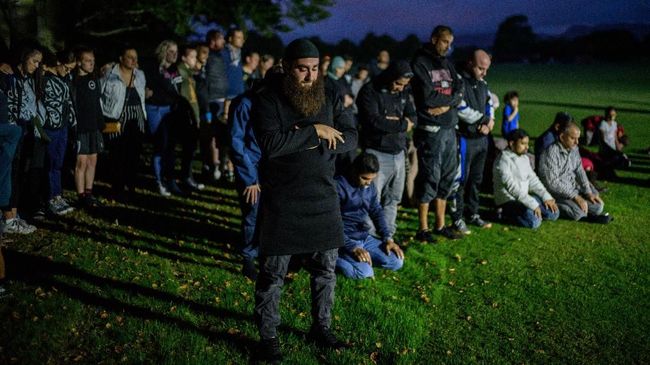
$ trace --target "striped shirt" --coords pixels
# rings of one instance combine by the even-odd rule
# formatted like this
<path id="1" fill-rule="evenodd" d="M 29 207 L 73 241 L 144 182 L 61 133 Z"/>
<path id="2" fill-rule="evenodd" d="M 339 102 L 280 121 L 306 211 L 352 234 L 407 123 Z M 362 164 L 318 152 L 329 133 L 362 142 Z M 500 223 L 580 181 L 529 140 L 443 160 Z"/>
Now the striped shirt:
<path id="1" fill-rule="evenodd" d="M 579 195 L 596 194 L 590 184 L 582 165 L 581 158 L 577 147 L 568 150 L 562 146 L 561 141 L 557 141 L 546 149 L 542 154 L 540 158 L 538 170 L 540 179 L 547 189 L 555 199 L 572 199 Z"/>

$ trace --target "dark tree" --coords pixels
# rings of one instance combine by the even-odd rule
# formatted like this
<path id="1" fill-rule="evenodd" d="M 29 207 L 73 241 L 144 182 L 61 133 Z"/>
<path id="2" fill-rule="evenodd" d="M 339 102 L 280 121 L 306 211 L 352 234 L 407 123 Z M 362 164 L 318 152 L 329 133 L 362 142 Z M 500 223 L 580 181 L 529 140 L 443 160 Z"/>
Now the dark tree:
<path id="1" fill-rule="evenodd" d="M 6 42 L 14 43 L 23 34 L 33 34 L 42 43 L 47 46 L 60 45 L 71 38 L 80 39 L 87 37 L 98 39 L 116 36 L 123 38 L 133 37 L 135 33 L 159 34 L 151 31 L 161 31 L 165 37 L 169 34 L 181 37 L 190 33 L 191 21 L 193 17 L 203 15 L 209 22 L 213 21 L 227 28 L 234 24 L 245 28 L 249 26 L 262 34 L 269 35 L 274 32 L 290 31 L 293 24 L 302 25 L 324 19 L 330 15 L 326 9 L 334 4 L 334 0 L 225 0 L 221 1 L 203 0 L 177 0 L 171 1 L 149 0 L 108 0 L 104 1 L 86 0 L 0 0 L 2 14 L 0 27 Z"/>
<path id="2" fill-rule="evenodd" d="M 515 15 L 507 18 L 499 25 L 493 47 L 495 60 L 503 62 L 517 62 L 526 61 L 533 57 L 536 43 L 536 36 L 528 22 L 528 18 L 524 15 Z"/>

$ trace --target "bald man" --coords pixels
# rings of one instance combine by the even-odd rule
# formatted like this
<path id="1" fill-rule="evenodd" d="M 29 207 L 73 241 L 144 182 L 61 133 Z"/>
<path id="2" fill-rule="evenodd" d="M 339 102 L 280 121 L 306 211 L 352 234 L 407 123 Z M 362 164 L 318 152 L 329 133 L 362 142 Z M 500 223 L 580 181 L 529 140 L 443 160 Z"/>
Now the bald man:
<path id="1" fill-rule="evenodd" d="M 488 151 L 488 135 L 494 127 L 494 109 L 487 83 L 484 79 L 491 65 L 491 57 L 483 50 L 477 49 L 472 54 L 461 74 L 465 91 L 463 99 L 458 108 L 458 118 L 459 147 L 461 158 L 461 181 L 454 197 L 455 204 L 451 204 L 450 209 L 454 228 L 465 235 L 471 233 L 462 216 L 465 212 L 469 223 L 475 226 L 483 228 L 490 228 L 491 224 L 483 220 L 479 214 L 479 188 L 482 182 L 484 169 Z"/>
<path id="2" fill-rule="evenodd" d="M 608 213 L 604 213 L 604 203 L 595 187 L 590 183 L 583 167 L 578 149 L 578 143 L 580 136 L 580 127 L 573 122 L 569 122 L 560 130 L 559 139 L 542 152 L 538 167 L 539 178 L 556 201 L 562 217 L 573 220 L 580 220 L 594 223 L 607 224 L 613 219 Z"/>

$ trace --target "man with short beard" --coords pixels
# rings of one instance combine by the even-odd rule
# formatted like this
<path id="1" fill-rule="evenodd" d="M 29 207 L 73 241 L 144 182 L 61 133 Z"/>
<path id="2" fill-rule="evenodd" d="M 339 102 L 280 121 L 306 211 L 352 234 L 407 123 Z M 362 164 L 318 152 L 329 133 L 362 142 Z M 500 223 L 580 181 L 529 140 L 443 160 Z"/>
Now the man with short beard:
<path id="1" fill-rule="evenodd" d="M 322 76 L 319 72 L 319 52 L 312 42 L 299 38 L 287 46 L 283 60 L 284 75 L 261 90 L 253 101 L 252 118 L 256 136 L 262 152 L 260 164 L 260 182 L 262 191 L 260 231 L 260 268 L 256 285 L 255 317 L 261 339 L 261 357 L 270 362 L 279 362 L 282 358 L 276 328 L 280 324 L 279 305 L 281 290 L 290 260 L 293 255 L 300 255 L 311 277 L 313 323 L 308 337 L 322 347 L 340 349 L 348 346 L 333 335 L 330 328 L 336 278 L 335 269 L 338 248 L 344 245 L 343 228 L 334 174 L 335 155 L 357 148 L 357 133 L 350 115 L 343 111 L 343 105 L 335 92 L 325 90 Z"/>

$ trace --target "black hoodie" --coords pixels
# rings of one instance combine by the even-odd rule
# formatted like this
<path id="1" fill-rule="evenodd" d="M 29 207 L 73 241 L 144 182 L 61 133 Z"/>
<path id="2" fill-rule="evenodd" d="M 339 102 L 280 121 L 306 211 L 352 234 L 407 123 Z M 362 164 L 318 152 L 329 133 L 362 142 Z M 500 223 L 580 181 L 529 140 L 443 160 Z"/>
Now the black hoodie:
<path id="1" fill-rule="evenodd" d="M 427 44 L 417 51 L 412 61 L 411 66 L 415 75 L 411 82 L 417 111 L 419 126 L 436 126 L 446 128 L 454 128 L 458 122 L 458 117 L 456 108 L 462 100 L 463 94 L 463 84 L 452 63 L 445 57 L 438 56 L 432 44 Z M 437 116 L 432 116 L 426 109 L 449 105 L 449 111 Z"/>
<path id="2" fill-rule="evenodd" d="M 358 115 L 361 128 L 361 136 L 366 148 L 374 149 L 385 153 L 396 154 L 406 149 L 406 137 L 407 124 L 406 117 L 414 123 L 416 122 L 416 114 L 414 106 L 410 99 L 410 91 L 407 86 L 402 92 L 390 93 L 390 84 L 401 76 L 394 73 L 392 67 L 383 72 L 371 82 L 363 86 L 359 92 L 356 103 L 359 111 Z M 400 117 L 400 120 L 390 120 L 385 117 Z"/>

